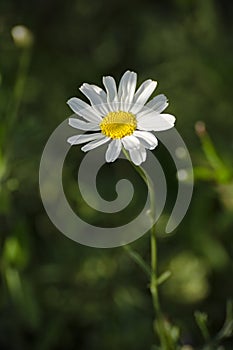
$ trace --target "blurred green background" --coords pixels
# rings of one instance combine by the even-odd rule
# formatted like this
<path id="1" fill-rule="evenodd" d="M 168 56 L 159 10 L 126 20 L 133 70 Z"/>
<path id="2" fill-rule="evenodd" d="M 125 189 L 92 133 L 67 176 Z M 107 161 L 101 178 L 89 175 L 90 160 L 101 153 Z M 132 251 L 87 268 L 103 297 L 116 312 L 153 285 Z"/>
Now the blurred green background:
<path id="1" fill-rule="evenodd" d="M 48 138 L 57 125 L 71 115 L 66 100 L 75 95 L 81 98 L 78 88 L 83 82 L 101 84 L 102 75 L 113 75 L 118 81 L 125 70 L 130 69 L 138 73 L 140 82 L 148 78 L 158 80 L 159 84 L 156 93 L 165 93 L 170 101 L 168 112 L 177 116 L 177 128 L 190 151 L 195 170 L 195 188 L 192 202 L 184 221 L 172 235 L 165 236 L 164 228 L 174 203 L 177 187 L 174 165 L 161 144 L 155 151 L 167 176 L 169 193 L 165 210 L 157 226 L 158 237 L 159 267 L 161 272 L 168 268 L 172 271 L 172 277 L 161 287 L 161 299 L 166 318 L 181 328 L 181 343 L 191 345 L 197 350 L 204 342 L 195 320 L 194 311 L 199 310 L 208 313 L 208 328 L 213 337 L 224 323 L 226 303 L 233 295 L 232 263 L 233 247 L 233 181 L 232 177 L 233 125 L 232 89 L 233 79 L 233 24 L 232 19 L 233 3 L 227 0 L 177 0 L 141 1 L 71 0 L 66 2 L 59 0 L 0 0 L 0 241 L 1 247 L 0 270 L 1 275 L 0 294 L 0 350 L 86 350 L 151 349 L 154 339 L 152 327 L 153 313 L 147 279 L 122 248 L 104 250 L 82 246 L 70 240 L 57 231 L 48 218 L 41 202 L 38 185 L 38 171 L 41 154 Z M 136 189 L 133 208 L 114 219 L 113 224 L 126 221 L 133 210 L 139 210 L 146 190 L 137 174 L 128 165 L 118 161 L 102 170 L 105 187 L 100 186 L 106 199 L 113 199 L 114 183 L 127 172 Z M 66 192 L 75 209 L 90 220 L 101 223 L 103 219 L 84 205 L 74 188 L 77 166 L 83 155 L 77 146 L 69 152 L 64 174 Z M 150 254 L 148 233 L 130 246 L 148 260 Z M 233 349 L 232 339 L 225 339 L 221 349 Z M 26 26 L 29 31 L 12 30 L 17 24 Z M 196 123 L 201 120 L 206 124 Z"/>

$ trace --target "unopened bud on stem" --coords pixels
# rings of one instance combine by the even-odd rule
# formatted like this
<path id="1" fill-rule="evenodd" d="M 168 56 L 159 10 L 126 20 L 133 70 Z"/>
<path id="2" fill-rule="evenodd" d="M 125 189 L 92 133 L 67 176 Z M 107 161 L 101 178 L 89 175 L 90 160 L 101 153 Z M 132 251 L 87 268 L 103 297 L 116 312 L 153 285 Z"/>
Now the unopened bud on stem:
<path id="1" fill-rule="evenodd" d="M 11 33 L 13 39 L 16 46 L 22 48 L 26 48 L 30 47 L 33 43 L 33 35 L 31 31 L 26 27 L 22 25 L 17 25 L 12 28 Z"/>
<path id="2" fill-rule="evenodd" d="M 195 130 L 198 136 L 201 137 L 205 135 L 206 133 L 206 127 L 204 122 L 203 121 L 199 121 L 195 123 Z"/>

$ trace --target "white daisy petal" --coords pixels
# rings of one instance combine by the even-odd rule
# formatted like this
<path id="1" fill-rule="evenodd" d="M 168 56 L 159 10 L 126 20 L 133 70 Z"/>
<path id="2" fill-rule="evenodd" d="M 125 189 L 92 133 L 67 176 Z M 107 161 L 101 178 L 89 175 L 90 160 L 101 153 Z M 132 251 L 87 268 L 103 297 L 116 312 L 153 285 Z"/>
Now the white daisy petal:
<path id="1" fill-rule="evenodd" d="M 105 91 L 101 88 L 93 84 L 84 83 L 80 88 L 81 91 L 91 100 L 91 97 L 89 98 L 89 95 L 93 95 L 93 101 L 91 101 L 93 104 L 103 103 L 106 103 L 107 99 L 107 96 Z M 84 91 L 86 92 L 83 92 Z"/>
<path id="2" fill-rule="evenodd" d="M 105 77 L 103 77 L 103 83 L 107 92 L 107 102 L 110 107 L 111 110 L 114 111 L 118 109 L 118 102 L 119 102 L 118 97 L 116 83 L 113 77 L 109 76 Z M 115 108 L 116 106 L 117 108 Z"/>
<path id="3" fill-rule="evenodd" d="M 173 127 L 174 126 L 175 118 L 174 116 L 167 114 L 158 114 L 155 112 L 150 112 L 152 113 L 141 117 L 138 121 L 137 123 L 137 127 L 139 130 L 152 131 L 161 131 L 169 129 Z"/>
<path id="4" fill-rule="evenodd" d="M 93 123 L 88 123 L 84 121 L 80 120 L 76 118 L 69 118 L 69 125 L 80 130 L 93 131 L 101 130 L 100 129 L 99 124 Z"/>
<path id="5" fill-rule="evenodd" d="M 134 148 L 129 150 L 130 157 L 133 163 L 138 166 L 143 162 L 146 160 L 146 152 L 145 148 L 141 145 L 139 149 Z"/>
<path id="6" fill-rule="evenodd" d="M 125 149 L 128 150 L 133 149 L 131 148 L 136 148 L 136 149 L 140 147 L 140 142 L 135 136 L 131 135 L 130 136 L 126 136 L 121 139 L 122 142 Z"/>
<path id="7" fill-rule="evenodd" d="M 155 111 L 159 113 L 163 112 L 167 107 L 168 106 L 168 102 L 167 97 L 163 94 L 159 94 L 161 95 L 158 95 L 148 102 L 146 105 L 149 109 L 153 109 Z"/>
<path id="8" fill-rule="evenodd" d="M 67 101 L 67 103 L 74 113 L 75 113 L 81 116 L 90 122 L 98 122 L 102 120 L 100 113 L 96 112 L 92 107 L 83 101 L 78 98 L 74 97 Z"/>
<path id="9" fill-rule="evenodd" d="M 145 131 L 141 131 L 135 130 L 137 131 L 134 131 L 133 135 L 137 137 L 140 141 L 142 145 L 146 148 L 147 148 L 151 150 L 155 148 L 158 144 L 158 140 L 157 139 L 152 133 Z"/>
<path id="10" fill-rule="evenodd" d="M 169 123 L 173 124 L 173 127 L 176 119 L 173 115 L 169 114 L 163 114 L 165 113 L 161 114 L 160 115 L 160 116 L 166 119 Z"/>
<path id="11" fill-rule="evenodd" d="M 84 143 L 87 142 L 99 139 L 103 137 L 103 134 L 101 133 L 97 133 L 93 134 L 89 134 L 83 135 L 84 134 L 79 135 L 75 135 L 67 139 L 67 142 L 71 144 L 71 145 Z"/>
<path id="12" fill-rule="evenodd" d="M 107 96 L 105 91 L 97 86 L 84 83 L 80 88 L 80 90 L 90 101 L 94 109 L 98 111 L 101 115 L 105 115 L 106 114 L 110 111 L 107 104 Z"/>
<path id="13" fill-rule="evenodd" d="M 81 148 L 82 151 L 86 152 L 98 147 L 102 145 L 110 140 L 110 138 L 103 135 L 102 134 L 102 138 L 98 140 L 93 140 L 95 141 L 90 142 L 86 145 Z"/>
<path id="14" fill-rule="evenodd" d="M 114 139 L 109 145 L 105 156 L 106 162 L 114 162 L 118 157 L 121 151 L 121 147 L 122 148 L 120 139 Z"/>
<path id="15" fill-rule="evenodd" d="M 151 95 L 155 89 L 157 85 L 157 82 L 149 79 L 142 83 L 138 90 L 136 92 L 133 100 L 134 104 L 130 110 L 132 113 L 136 113 L 140 111 Z"/>
<path id="16" fill-rule="evenodd" d="M 120 103 L 120 110 L 128 111 L 133 100 L 136 87 L 137 80 L 137 76 L 136 72 L 126 71 L 122 77 L 119 84 L 118 95 Z"/>

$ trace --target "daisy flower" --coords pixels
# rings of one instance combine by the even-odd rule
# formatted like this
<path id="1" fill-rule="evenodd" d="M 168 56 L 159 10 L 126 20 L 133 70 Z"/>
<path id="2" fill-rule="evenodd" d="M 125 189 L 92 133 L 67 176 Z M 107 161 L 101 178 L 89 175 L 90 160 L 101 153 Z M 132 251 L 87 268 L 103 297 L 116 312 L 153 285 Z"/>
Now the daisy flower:
<path id="1" fill-rule="evenodd" d="M 173 127 L 176 119 L 173 115 L 162 113 L 169 104 L 165 95 L 161 94 L 153 98 L 148 103 L 148 100 L 157 86 L 157 82 L 150 79 L 143 82 L 140 87 L 136 90 L 137 76 L 136 72 L 126 71 L 120 81 L 118 90 L 114 78 L 110 76 L 103 77 L 103 84 L 106 91 L 95 85 L 84 83 L 80 88 L 81 92 L 89 99 L 90 105 L 78 98 L 74 97 L 68 100 L 68 104 L 74 113 L 80 117 L 74 118 L 69 118 L 69 125 L 77 129 L 89 132 L 85 134 L 75 135 L 66 140 L 72 145 L 87 143 L 80 149 L 85 152 L 89 151 L 104 144 L 109 143 L 105 156 L 106 162 L 113 162 L 118 158 L 123 147 L 128 151 L 131 159 L 135 165 L 139 165 L 146 160 L 146 149 L 153 150 L 158 144 L 158 140 L 151 131 L 161 131 L 169 129 Z"/>

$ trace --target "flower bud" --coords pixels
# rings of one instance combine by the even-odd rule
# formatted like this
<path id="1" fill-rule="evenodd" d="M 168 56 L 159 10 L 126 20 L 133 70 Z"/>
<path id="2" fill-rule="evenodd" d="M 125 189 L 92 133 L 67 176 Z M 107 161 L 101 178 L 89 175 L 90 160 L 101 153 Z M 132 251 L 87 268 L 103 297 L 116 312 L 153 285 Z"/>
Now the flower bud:
<path id="1" fill-rule="evenodd" d="M 22 48 L 26 48 L 30 47 L 33 43 L 33 35 L 31 31 L 26 27 L 22 25 L 17 25 L 12 28 L 11 33 L 12 36 L 15 44 L 16 46 Z"/>

